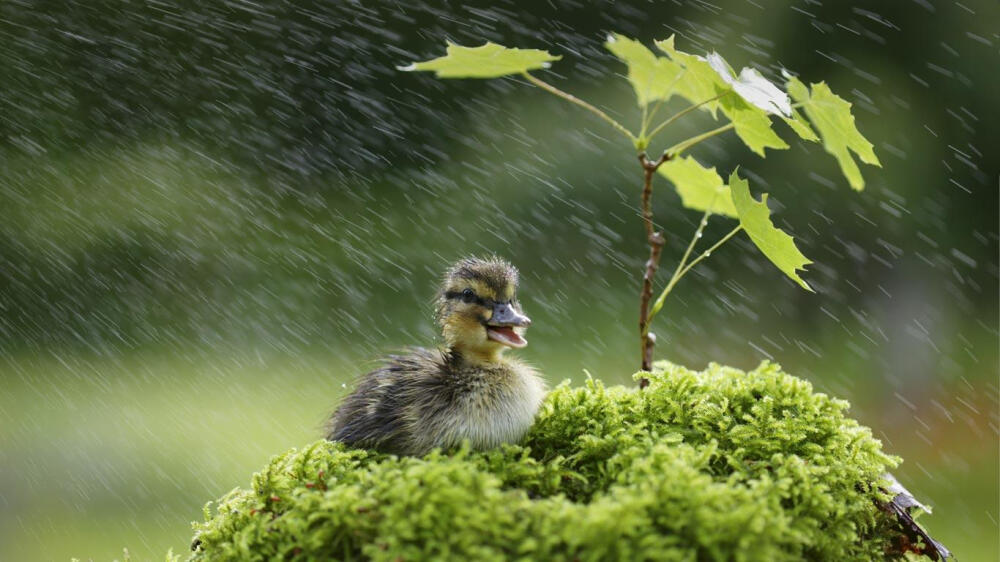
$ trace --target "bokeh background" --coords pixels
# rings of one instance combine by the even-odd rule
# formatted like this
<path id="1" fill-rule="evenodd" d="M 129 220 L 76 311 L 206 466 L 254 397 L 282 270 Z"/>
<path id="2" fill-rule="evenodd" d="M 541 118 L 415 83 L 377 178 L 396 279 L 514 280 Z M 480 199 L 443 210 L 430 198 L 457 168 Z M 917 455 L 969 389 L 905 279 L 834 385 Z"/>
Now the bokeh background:
<path id="1" fill-rule="evenodd" d="M 884 168 L 863 167 L 868 189 L 853 193 L 821 146 L 796 141 L 778 125 L 793 148 L 760 159 L 730 135 L 702 144 L 693 154 L 726 174 L 739 164 L 755 192 L 769 191 L 777 219 L 815 263 L 805 277 L 818 291 L 809 295 L 783 277 L 744 240 L 728 244 L 682 283 L 656 322 L 657 356 L 698 368 L 712 361 L 748 368 L 770 358 L 823 391 L 852 401 L 852 412 L 905 461 L 896 474 L 937 512 L 923 521 L 963 560 L 995 560 L 998 550 L 998 95 L 1000 91 L 1000 10 L 993 0 L 891 2 L 532 2 L 153 2 L 6 0 L 0 11 L 0 560 L 112 559 L 126 546 L 137 559 L 159 559 L 169 547 L 183 553 L 205 502 L 243 484 L 273 454 L 317 440 L 326 414 L 380 353 L 409 344 L 434 344 L 431 302 L 437 276 L 456 257 L 496 252 L 521 267 L 523 304 L 535 321 L 524 353 L 552 383 L 587 375 L 626 385 L 638 364 L 635 330 L 639 276 L 646 253 L 637 211 L 641 176 L 632 151 L 603 122 L 518 80 L 444 81 L 393 67 L 442 54 L 445 37 L 468 46 L 491 40 L 511 46 L 546 48 L 565 57 L 543 77 L 596 103 L 633 127 L 639 118 L 622 67 L 601 46 L 607 31 L 620 31 L 648 42 L 677 33 L 678 48 L 697 53 L 719 50 L 735 67 L 754 65 L 773 78 L 785 67 L 809 81 L 823 80 L 853 104 L 860 130 L 874 143 Z M 658 221 L 668 234 L 665 269 L 677 261 L 697 221 L 662 179 L 654 196 Z M 709 116 L 686 118 L 661 140 L 666 144 L 712 127 Z M 717 218 L 705 236 L 712 241 L 731 227 Z"/>

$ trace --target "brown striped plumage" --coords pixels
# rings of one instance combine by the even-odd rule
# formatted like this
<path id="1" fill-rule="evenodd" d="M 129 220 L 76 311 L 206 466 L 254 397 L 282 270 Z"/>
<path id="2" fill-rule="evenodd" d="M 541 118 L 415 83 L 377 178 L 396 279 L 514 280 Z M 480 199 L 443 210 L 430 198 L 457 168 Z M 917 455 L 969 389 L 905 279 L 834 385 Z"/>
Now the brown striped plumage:
<path id="1" fill-rule="evenodd" d="M 526 346 L 522 335 L 530 320 L 524 316 L 516 299 L 517 270 L 504 260 L 468 258 L 448 269 L 437 302 L 437 316 L 445 341 L 445 347 L 439 350 L 411 349 L 406 354 L 389 356 L 382 367 L 363 376 L 354 392 L 346 398 L 332 416 L 328 425 L 328 439 L 402 455 L 422 455 L 436 447 L 451 448 L 467 440 L 473 448 L 484 449 L 519 440 L 531 425 L 544 393 L 544 385 L 534 370 L 522 362 L 503 357 L 506 348 Z"/>

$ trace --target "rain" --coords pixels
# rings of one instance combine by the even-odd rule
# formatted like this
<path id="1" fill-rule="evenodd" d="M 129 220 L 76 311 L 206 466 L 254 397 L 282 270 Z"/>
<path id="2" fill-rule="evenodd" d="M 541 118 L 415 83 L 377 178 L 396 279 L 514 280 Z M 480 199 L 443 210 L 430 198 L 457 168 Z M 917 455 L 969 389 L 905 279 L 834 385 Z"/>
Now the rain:
<path id="1" fill-rule="evenodd" d="M 866 190 L 855 193 L 821 145 L 800 141 L 776 124 L 792 148 L 757 157 L 730 133 L 700 144 L 692 153 L 727 177 L 737 165 L 756 193 L 767 191 L 774 220 L 813 262 L 803 276 L 817 293 L 808 293 L 780 274 L 743 235 L 719 248 L 680 283 L 654 321 L 655 357 L 699 369 L 712 362 L 750 369 L 767 359 L 853 406 L 849 411 L 904 461 L 894 475 L 936 514 L 921 521 L 962 560 L 988 559 L 998 551 L 999 412 L 998 128 L 996 107 L 1000 9 L 992 2 L 625 2 L 611 3 L 502 1 L 477 7 L 449 2 L 65 2 L 58 5 L 9 0 L 0 4 L 0 548 L 0 560 L 113 559 L 126 548 L 138 559 L 161 559 L 168 549 L 184 554 L 204 504 L 249 481 L 271 456 L 319 440 L 326 415 L 381 355 L 411 345 L 434 346 L 433 293 L 446 265 L 464 256 L 499 254 L 520 268 L 520 300 L 533 321 L 524 357 L 552 384 L 596 378 L 629 386 L 639 363 L 636 327 L 641 277 L 648 251 L 638 213 L 642 176 L 633 151 L 606 123 L 518 78 L 448 81 L 396 68 L 442 55 L 446 40 L 470 46 L 489 42 L 562 54 L 563 59 L 538 75 L 633 126 L 641 118 L 623 66 L 602 45 L 609 31 L 651 42 L 676 34 L 678 46 L 691 53 L 717 53 L 777 84 L 786 68 L 808 83 L 823 81 L 852 104 L 858 127 L 874 145 L 883 167 L 864 167 Z M 657 224 L 666 235 L 659 289 L 700 221 L 660 176 L 652 196 Z M 663 135 L 672 144 L 714 127 L 710 115 L 681 119 Z M 703 234 L 706 246 L 732 227 L 712 218 Z"/>

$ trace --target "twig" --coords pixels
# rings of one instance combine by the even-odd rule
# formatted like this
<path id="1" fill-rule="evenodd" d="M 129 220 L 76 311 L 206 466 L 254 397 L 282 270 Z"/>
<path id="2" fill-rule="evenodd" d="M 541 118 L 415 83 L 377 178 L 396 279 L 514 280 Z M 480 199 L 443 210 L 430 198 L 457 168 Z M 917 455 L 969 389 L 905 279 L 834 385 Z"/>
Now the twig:
<path id="1" fill-rule="evenodd" d="M 644 152 L 639 154 L 638 158 L 644 172 L 644 184 L 642 194 L 642 216 L 648 243 L 650 247 L 650 256 L 646 265 L 640 297 L 640 312 L 639 323 L 640 335 L 641 367 L 643 371 L 650 371 L 652 364 L 652 353 L 656 338 L 649 333 L 649 303 L 652 297 L 652 285 L 659 263 L 662 248 L 665 243 L 665 239 L 662 233 L 655 230 L 651 205 L 652 185 L 653 177 L 658 167 L 671 158 L 670 154 L 664 152 L 658 160 L 650 161 Z M 639 382 L 640 389 L 648 386 L 649 382 L 644 376 Z"/>

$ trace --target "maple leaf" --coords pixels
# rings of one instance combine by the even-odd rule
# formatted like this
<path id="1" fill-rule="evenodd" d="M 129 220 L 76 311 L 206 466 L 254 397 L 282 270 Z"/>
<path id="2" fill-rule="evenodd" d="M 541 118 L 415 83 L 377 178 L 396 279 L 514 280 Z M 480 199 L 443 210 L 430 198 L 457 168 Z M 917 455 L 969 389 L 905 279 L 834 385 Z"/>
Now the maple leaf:
<path id="1" fill-rule="evenodd" d="M 515 74 L 521 74 L 530 70 L 548 68 L 550 62 L 560 60 L 561 56 L 553 55 L 544 50 L 510 48 L 490 42 L 478 47 L 466 47 L 449 42 L 446 49 L 446 55 L 429 61 L 418 62 L 396 68 L 405 71 L 434 71 L 439 78 L 493 78 Z"/>
<path id="2" fill-rule="evenodd" d="M 851 104 L 833 93 L 824 82 L 811 84 L 811 90 L 794 76 L 788 76 L 787 90 L 795 101 L 801 104 L 807 116 L 821 137 L 825 149 L 836 158 L 844 175 L 853 189 L 860 191 L 864 186 L 864 181 L 859 168 L 852 155 L 851 150 L 865 163 L 882 167 L 873 150 L 873 146 L 856 128 L 854 117 L 851 113 Z"/>
<path id="3" fill-rule="evenodd" d="M 720 106 L 723 112 L 732 122 L 737 136 L 755 153 L 762 157 L 765 156 L 764 148 L 786 149 L 790 146 L 774 132 L 769 115 L 763 110 L 749 103 L 731 90 L 719 96 Z"/>
<path id="4" fill-rule="evenodd" d="M 719 89 L 729 89 L 729 87 L 711 67 L 703 57 L 683 52 L 675 48 L 673 34 L 665 40 L 655 41 L 656 46 L 684 69 L 684 78 L 677 83 L 675 92 L 693 104 L 702 103 L 718 95 Z M 715 117 L 719 106 L 718 100 L 706 103 L 703 107 Z"/>
<path id="5" fill-rule="evenodd" d="M 667 39 L 656 42 L 657 47 L 684 69 L 684 75 L 675 88 L 676 93 L 694 104 L 700 104 L 716 118 L 719 108 L 729 118 L 738 137 L 754 152 L 763 157 L 765 148 L 782 149 L 790 148 L 773 130 L 768 112 L 769 106 L 762 108 L 745 97 L 751 94 L 758 102 L 762 94 L 756 91 L 771 93 L 754 79 L 747 83 L 734 79 L 727 63 L 716 53 L 707 58 L 687 53 L 676 49 L 673 35 Z M 771 85 L 780 95 L 784 94 Z"/>
<path id="6" fill-rule="evenodd" d="M 766 203 L 768 194 L 762 194 L 762 201 L 756 201 L 750 193 L 748 182 L 738 177 L 735 169 L 730 177 L 729 184 L 734 205 L 741 224 L 751 240 L 774 265 L 802 287 L 812 293 L 811 287 L 796 273 L 812 262 L 801 253 L 795 245 L 792 237 L 782 230 L 775 227 L 770 218 L 770 212 Z"/>
<path id="7" fill-rule="evenodd" d="M 669 99 L 674 92 L 674 88 L 685 72 L 680 65 L 666 58 L 657 56 L 640 42 L 618 34 L 609 34 L 604 46 L 628 66 L 627 78 L 636 93 L 638 105 L 642 108 L 652 101 Z"/>
<path id="8" fill-rule="evenodd" d="M 749 103 L 769 113 L 791 117 L 791 105 L 788 95 L 762 76 L 756 69 L 746 67 L 742 68 L 738 77 L 734 76 L 732 70 L 723 58 L 718 53 L 714 52 L 705 57 L 711 68 L 745 100 Z"/>
<path id="9" fill-rule="evenodd" d="M 725 183 L 714 167 L 706 168 L 691 157 L 671 159 L 660 166 L 658 172 L 669 180 L 675 187 L 685 207 L 701 211 L 708 211 L 711 207 L 711 212 L 733 218 L 737 218 L 737 214 L 729 188 Z"/>

